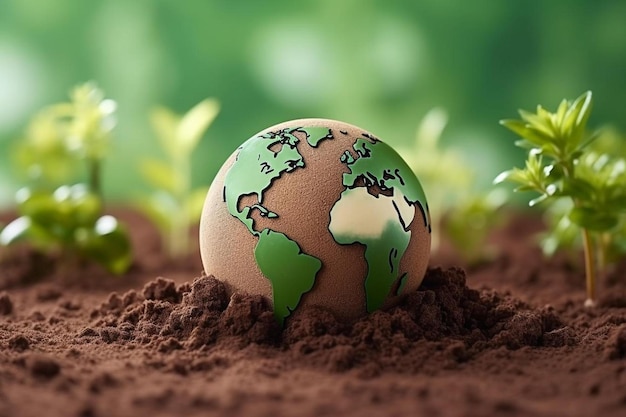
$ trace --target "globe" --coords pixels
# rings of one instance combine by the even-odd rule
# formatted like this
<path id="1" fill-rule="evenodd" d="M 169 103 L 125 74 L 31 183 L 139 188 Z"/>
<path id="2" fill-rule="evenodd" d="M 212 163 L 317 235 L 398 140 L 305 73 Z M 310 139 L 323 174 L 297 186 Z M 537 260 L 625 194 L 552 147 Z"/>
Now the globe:
<path id="1" fill-rule="evenodd" d="M 431 225 L 427 202 L 421 184 L 405 162 L 391 147 L 363 129 L 338 121 L 322 119 L 300 119 L 273 126 L 251 137 L 228 158 L 214 179 L 206 198 L 200 222 L 200 249 L 205 272 L 225 282 L 229 292 L 241 291 L 266 297 L 272 302 L 276 319 L 281 323 L 307 306 L 327 309 L 343 320 L 354 320 L 372 311 L 393 306 L 405 294 L 416 289 L 423 279 L 429 258 Z"/>

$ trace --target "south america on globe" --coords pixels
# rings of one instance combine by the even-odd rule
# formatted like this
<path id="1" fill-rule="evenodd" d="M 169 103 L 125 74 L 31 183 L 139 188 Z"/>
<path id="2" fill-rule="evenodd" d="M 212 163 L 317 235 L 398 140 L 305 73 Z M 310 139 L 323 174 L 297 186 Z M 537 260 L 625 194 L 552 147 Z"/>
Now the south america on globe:
<path id="1" fill-rule="evenodd" d="M 275 317 L 281 324 L 290 316 L 307 307 L 316 307 L 328 310 L 342 320 L 353 320 L 375 310 L 392 306 L 405 294 L 416 289 L 423 279 L 429 258 L 431 225 L 426 198 L 420 183 L 410 168 L 392 148 L 371 134 L 353 125 L 327 119 L 300 119 L 273 126 L 253 136 L 241 145 L 224 164 L 216 176 L 207 195 L 200 223 L 200 249 L 205 272 L 225 282 L 229 290 L 263 295 L 273 303 Z"/>

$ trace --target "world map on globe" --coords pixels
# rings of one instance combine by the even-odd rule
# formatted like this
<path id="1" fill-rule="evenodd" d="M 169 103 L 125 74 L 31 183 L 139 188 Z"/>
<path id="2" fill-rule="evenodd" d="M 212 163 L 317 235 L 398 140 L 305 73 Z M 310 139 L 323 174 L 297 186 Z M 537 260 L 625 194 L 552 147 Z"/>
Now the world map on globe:
<path id="1" fill-rule="evenodd" d="M 416 208 L 420 210 L 426 226 L 430 232 L 428 209 L 422 187 L 410 168 L 392 148 L 368 133 L 363 133 L 346 148 L 339 160 L 347 168 L 337 179 L 343 186 L 343 191 L 328 213 L 329 222 L 326 228 L 336 243 L 342 245 L 359 244 L 365 246 L 364 255 L 368 268 L 364 281 L 367 311 L 371 312 L 381 307 L 392 290 L 398 295 L 402 294 L 408 273 L 401 273 L 399 266 L 411 239 L 410 225 L 416 217 Z M 262 274 L 271 283 L 275 316 L 281 324 L 298 306 L 304 294 L 312 290 L 323 264 L 322 260 L 303 251 L 298 243 L 286 234 L 271 227 L 257 228 L 253 216 L 255 210 L 263 217 L 270 219 L 298 214 L 294 213 L 277 213 L 264 206 L 264 193 L 282 178 L 297 170 L 307 170 L 307 162 L 298 148 L 306 146 L 316 149 L 324 141 L 336 140 L 336 135 L 347 135 L 345 131 L 316 126 L 310 127 L 303 126 L 281 129 L 252 137 L 237 150 L 236 159 L 224 176 L 223 199 L 231 215 L 238 219 L 257 240 L 254 250 L 254 258 Z M 256 196 L 255 203 L 241 205 L 243 197 Z M 302 142 L 298 137 L 307 137 Z"/>

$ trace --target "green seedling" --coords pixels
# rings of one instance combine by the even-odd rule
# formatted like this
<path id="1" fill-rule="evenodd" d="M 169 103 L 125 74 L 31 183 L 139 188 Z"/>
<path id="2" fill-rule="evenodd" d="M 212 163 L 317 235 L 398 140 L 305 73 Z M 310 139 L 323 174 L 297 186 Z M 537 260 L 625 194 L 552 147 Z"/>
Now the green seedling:
<path id="1" fill-rule="evenodd" d="M 74 88 L 70 94 L 70 101 L 56 104 L 46 108 L 34 117 L 29 126 L 25 140 L 16 148 L 16 160 L 31 180 L 45 186 L 52 184 L 59 184 L 76 173 L 78 162 L 84 163 L 87 172 L 88 182 L 91 192 L 101 196 L 101 164 L 109 148 L 110 134 L 116 123 L 115 117 L 116 103 L 109 99 L 105 99 L 103 92 L 92 83 L 85 83 Z"/>
<path id="2" fill-rule="evenodd" d="M 66 266 L 81 258 L 97 261 L 113 273 L 123 273 L 131 263 L 130 242 L 126 232 L 113 216 L 103 215 L 103 204 L 101 185 L 101 166 L 109 144 L 111 131 L 115 123 L 115 103 L 104 98 L 103 92 L 90 82 L 77 87 L 71 92 L 71 101 L 52 105 L 35 116 L 29 126 L 25 140 L 16 148 L 16 159 L 35 187 L 21 189 L 16 195 L 20 217 L 7 225 L 0 234 L 0 244 L 6 246 L 22 241 L 27 241 L 40 250 L 59 253 Z M 88 185 L 79 184 L 71 186 L 58 184 L 75 174 L 80 163 L 87 168 Z"/>
<path id="3" fill-rule="evenodd" d="M 159 228 L 166 251 L 171 258 L 180 258 L 189 252 L 189 230 L 191 223 L 199 218 L 208 188 L 192 189 L 191 174 L 191 160 L 193 152 L 202 137 L 219 112 L 219 102 L 210 98 L 199 103 L 182 116 L 177 115 L 167 108 L 159 107 L 152 112 L 151 123 L 167 159 L 146 158 L 141 163 L 140 170 L 144 178 L 155 190 L 149 198 L 139 202 L 139 206 Z"/>
<path id="4" fill-rule="evenodd" d="M 493 258 L 497 253 L 497 249 L 487 243 L 488 237 L 491 231 L 503 222 L 503 216 L 500 209 L 506 201 L 507 193 L 501 189 L 495 189 L 486 193 L 477 193 L 472 196 L 465 196 L 448 209 L 443 225 L 443 229 L 446 235 L 470 265 L 477 264 Z"/>
<path id="5" fill-rule="evenodd" d="M 467 262 L 474 263 L 488 255 L 488 249 L 485 242 L 489 231 L 498 223 L 499 217 L 496 213 L 504 200 L 502 190 L 495 190 L 486 194 L 473 192 L 473 181 L 476 173 L 461 156 L 460 152 L 453 147 L 441 148 L 440 139 L 447 122 L 447 115 L 443 109 L 434 108 L 426 114 L 418 127 L 413 148 L 398 148 L 399 152 L 416 174 L 423 185 L 429 204 L 432 225 L 431 248 L 433 252 L 438 250 L 443 231 Z"/>
<path id="6" fill-rule="evenodd" d="M 95 260 L 112 273 L 119 274 L 125 272 L 131 262 L 130 244 L 126 232 L 113 216 L 100 214 L 102 210 L 100 198 L 81 184 L 70 186 L 61 186 L 52 193 L 31 190 L 27 188 L 20 189 L 16 195 L 18 202 L 18 209 L 21 216 L 9 223 L 0 233 L 0 244 L 7 246 L 23 241 L 27 241 L 38 249 L 50 252 L 59 251 L 68 264 L 83 259 Z"/>
<path id="7" fill-rule="evenodd" d="M 101 181 L 101 166 L 108 149 L 110 141 L 110 133 L 116 124 L 115 113 L 117 105 L 114 101 L 104 98 L 103 92 L 90 82 L 75 88 L 71 94 L 71 102 L 57 105 L 53 107 L 66 122 L 65 143 L 68 150 L 76 155 L 78 159 L 85 161 L 87 165 L 90 192 L 102 196 Z"/>
<path id="8" fill-rule="evenodd" d="M 519 185 L 516 191 L 534 191 L 540 195 L 529 202 L 531 206 L 541 203 L 548 205 L 559 204 L 553 223 L 554 229 L 544 239 L 544 250 L 550 252 L 571 238 L 571 227 L 575 226 L 580 230 L 584 252 L 587 298 L 585 305 L 594 306 L 596 301 L 597 274 L 602 271 L 608 257 L 611 235 L 621 227 L 626 207 L 626 161 L 622 158 L 611 154 L 594 151 L 592 145 L 597 136 L 588 136 L 586 128 L 592 105 L 592 94 L 588 91 L 573 102 L 562 100 L 556 112 L 552 113 L 539 106 L 535 114 L 520 110 L 521 120 L 504 120 L 500 123 L 521 137 L 515 144 L 528 150 L 528 157 L 523 169 L 517 168 L 501 173 L 493 182 L 511 181 Z"/>

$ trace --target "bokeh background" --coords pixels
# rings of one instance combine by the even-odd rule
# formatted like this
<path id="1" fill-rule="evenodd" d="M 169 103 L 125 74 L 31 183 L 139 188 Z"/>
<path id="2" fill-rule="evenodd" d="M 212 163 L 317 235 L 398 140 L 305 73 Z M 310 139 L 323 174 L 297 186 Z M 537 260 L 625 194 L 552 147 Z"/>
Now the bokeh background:
<path id="1" fill-rule="evenodd" d="M 450 120 L 442 136 L 442 145 L 457 147 L 465 159 L 477 169 L 477 187 L 488 187 L 491 179 L 501 170 L 520 163 L 521 155 L 513 145 L 513 136 L 498 125 L 498 119 L 515 116 L 518 108 L 533 109 L 538 102 L 553 110 L 562 98 L 575 98 L 586 90 L 594 91 L 595 104 L 591 126 L 610 123 L 619 131 L 626 130 L 626 0 L 529 0 L 523 1 L 477 0 L 470 2 L 447 0 L 274 0 L 252 1 L 216 0 L 0 0 L 0 206 L 11 204 L 18 181 L 11 164 L 11 149 L 23 134 L 29 118 L 41 107 L 67 99 L 67 92 L 76 84 L 93 79 L 119 105 L 118 125 L 114 132 L 114 145 L 104 171 L 105 194 L 116 199 L 132 199 L 144 186 L 136 167 L 139 155 L 156 153 L 155 136 L 148 122 L 149 109 L 160 103 L 182 113 L 205 97 L 216 97 L 223 108 L 194 155 L 194 184 L 209 184 L 222 162 L 239 144 L 259 130 L 285 120 L 302 117 L 326 117 L 346 121 L 365 128 L 397 147 L 412 143 L 419 121 L 433 106 L 445 109 Z"/>

